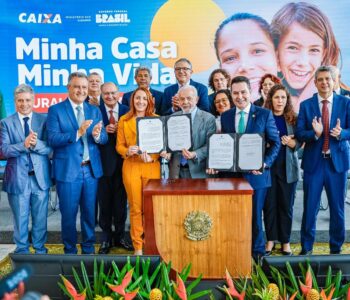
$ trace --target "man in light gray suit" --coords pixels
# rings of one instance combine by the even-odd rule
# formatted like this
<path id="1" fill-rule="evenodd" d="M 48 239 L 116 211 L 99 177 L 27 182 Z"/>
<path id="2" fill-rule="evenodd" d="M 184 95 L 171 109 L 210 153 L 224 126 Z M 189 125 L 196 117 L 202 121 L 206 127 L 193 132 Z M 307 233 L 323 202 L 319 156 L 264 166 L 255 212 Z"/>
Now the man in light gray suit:
<path id="1" fill-rule="evenodd" d="M 193 151 L 188 151 L 187 149 L 183 149 L 182 153 L 176 153 L 172 155 L 169 163 L 169 178 L 173 179 L 178 178 L 206 178 L 207 140 L 208 135 L 216 132 L 215 117 L 209 113 L 198 108 L 197 105 L 199 99 L 196 88 L 190 85 L 188 85 L 180 88 L 178 92 L 179 104 L 181 111 L 174 113 L 174 115 L 187 113 L 191 113 L 192 129 Z"/>
<path id="2" fill-rule="evenodd" d="M 3 190 L 8 193 L 8 198 L 11 209 L 13 213 L 14 225 L 14 240 L 16 244 L 15 253 L 29 253 L 29 244 L 28 233 L 29 215 L 32 214 L 32 244 L 35 252 L 40 254 L 47 253 L 45 246 L 47 235 L 47 214 L 49 189 L 52 184 L 50 177 L 50 164 L 48 156 L 52 149 L 46 145 L 46 117 L 32 111 L 34 103 L 34 91 L 30 86 L 22 84 L 15 88 L 14 94 L 16 113 L 0 121 L 0 156 L 7 159 L 7 163 L 4 175 L 3 186 Z"/>

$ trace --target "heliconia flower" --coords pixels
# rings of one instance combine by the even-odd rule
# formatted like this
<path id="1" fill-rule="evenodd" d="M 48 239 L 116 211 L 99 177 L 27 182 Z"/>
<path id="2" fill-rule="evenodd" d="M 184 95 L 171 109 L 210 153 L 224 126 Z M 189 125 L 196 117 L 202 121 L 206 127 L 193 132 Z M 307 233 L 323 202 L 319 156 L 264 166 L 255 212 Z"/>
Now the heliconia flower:
<path id="1" fill-rule="evenodd" d="M 333 288 L 330 292 L 330 293 L 327 298 L 325 291 L 322 289 L 320 295 L 321 300 L 331 300 L 334 292 L 335 290 L 335 288 Z"/>
<path id="2" fill-rule="evenodd" d="M 308 292 L 312 289 L 312 278 L 310 266 L 309 266 L 307 271 L 306 273 L 305 280 L 305 284 L 303 284 L 299 279 L 300 288 L 302 292 L 303 295 L 306 296 Z"/>
<path id="3" fill-rule="evenodd" d="M 245 291 L 243 290 L 240 295 L 240 292 L 239 294 L 235 287 L 232 279 L 227 269 L 226 268 L 225 276 L 228 287 L 228 291 L 231 296 L 236 298 L 240 300 L 244 300 L 245 296 Z"/>
<path id="4" fill-rule="evenodd" d="M 120 285 L 112 285 L 108 283 L 107 284 L 110 289 L 115 292 L 124 297 L 125 300 L 130 300 L 136 297 L 136 296 L 138 292 L 139 288 L 131 292 L 127 293 L 125 290 L 127 286 L 128 286 L 132 278 L 133 270 L 132 268 L 131 270 L 127 272 Z"/>
<path id="5" fill-rule="evenodd" d="M 74 286 L 62 275 L 60 275 L 63 281 L 65 288 L 66 286 L 67 291 L 71 296 L 75 300 L 85 300 L 86 296 L 86 289 L 84 289 L 82 293 L 79 294 L 76 290 Z"/>
<path id="6" fill-rule="evenodd" d="M 298 292 L 297 290 L 289 299 L 290 300 L 294 300 Z"/>
<path id="7" fill-rule="evenodd" d="M 350 300 L 350 286 L 348 287 L 347 296 L 347 300 Z"/>
<path id="8" fill-rule="evenodd" d="M 174 284 L 174 289 L 176 293 L 179 297 L 182 300 L 187 300 L 187 295 L 185 285 L 183 281 L 179 275 L 177 273 L 177 282 L 175 286 Z"/>

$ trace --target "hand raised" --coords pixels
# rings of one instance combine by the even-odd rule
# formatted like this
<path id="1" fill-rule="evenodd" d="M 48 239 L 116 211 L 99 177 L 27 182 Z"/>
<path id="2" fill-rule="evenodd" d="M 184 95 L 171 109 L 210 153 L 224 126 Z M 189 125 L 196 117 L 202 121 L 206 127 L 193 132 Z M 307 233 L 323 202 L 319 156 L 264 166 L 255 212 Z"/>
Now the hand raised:
<path id="1" fill-rule="evenodd" d="M 342 129 L 340 124 L 340 120 L 338 117 L 336 125 L 333 129 L 330 130 L 330 135 L 336 138 L 339 138 L 341 134 Z"/>
<path id="2" fill-rule="evenodd" d="M 312 126 L 315 133 L 317 137 L 320 137 L 322 134 L 323 130 L 323 126 L 321 116 L 318 120 L 317 117 L 314 117 L 313 121 L 312 122 Z"/>

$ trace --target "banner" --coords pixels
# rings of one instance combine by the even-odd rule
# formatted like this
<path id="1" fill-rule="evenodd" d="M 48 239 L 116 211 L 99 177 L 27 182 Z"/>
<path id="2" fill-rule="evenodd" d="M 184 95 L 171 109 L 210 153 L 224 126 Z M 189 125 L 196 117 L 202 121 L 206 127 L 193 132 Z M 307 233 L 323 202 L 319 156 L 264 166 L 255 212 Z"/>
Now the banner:
<path id="1" fill-rule="evenodd" d="M 135 89 L 134 72 L 138 66 L 148 66 L 152 72 L 152 87 L 159 90 L 176 82 L 173 70 L 174 61 L 182 57 L 188 58 L 193 64 L 193 79 L 207 85 L 211 70 L 222 67 L 229 71 L 231 76 L 244 75 L 251 80 L 254 98 L 258 98 L 258 82 L 265 73 L 273 73 L 281 77 L 293 94 L 295 106 L 314 92 L 313 77 L 315 70 L 320 64 L 336 64 L 341 67 L 342 81 L 350 83 L 350 40 L 347 33 L 348 14 L 350 2 L 339 0 L 336 5 L 330 1 L 308 1 L 302 8 L 301 17 L 297 18 L 298 8 L 285 9 L 290 1 L 240 0 L 186 0 L 118 1 L 114 0 L 38 1 L 20 1 L 4 0 L 0 29 L 2 40 L 0 47 L 2 83 L 0 87 L 8 114 L 14 112 L 13 90 L 20 83 L 29 83 L 36 91 L 35 111 L 46 112 L 49 106 L 65 99 L 68 74 L 78 70 L 88 73 L 94 71 L 100 73 L 104 81 L 114 81 L 123 93 Z M 275 33 L 284 28 L 277 28 L 282 22 L 278 18 L 286 22 L 288 30 L 279 36 Z M 261 19 L 267 23 L 275 32 L 272 37 L 267 34 Z M 222 21 L 232 16 L 225 26 Z"/>

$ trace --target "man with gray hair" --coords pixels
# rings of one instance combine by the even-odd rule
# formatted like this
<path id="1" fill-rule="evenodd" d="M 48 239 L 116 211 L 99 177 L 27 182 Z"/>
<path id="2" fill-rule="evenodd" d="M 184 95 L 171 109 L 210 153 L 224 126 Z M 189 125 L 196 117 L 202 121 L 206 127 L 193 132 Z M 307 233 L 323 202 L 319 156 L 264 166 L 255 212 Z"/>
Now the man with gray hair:
<path id="1" fill-rule="evenodd" d="M 350 91 L 347 89 L 345 89 L 345 85 L 342 83 L 341 82 L 341 76 L 339 68 L 335 66 L 330 66 L 330 67 L 333 71 L 335 74 L 334 88 L 334 92 L 339 95 L 346 96 L 346 97 L 350 97 Z"/>
<path id="2" fill-rule="evenodd" d="M 15 253 L 29 253 L 29 241 L 28 234 L 29 216 L 31 213 L 32 221 L 32 245 L 36 253 L 43 254 L 47 253 L 45 246 L 47 238 L 47 216 L 49 189 L 52 184 L 50 177 L 50 162 L 48 156 L 51 150 L 46 141 L 46 116 L 33 112 L 34 98 L 34 90 L 28 85 L 22 84 L 17 86 L 14 93 L 16 113 L 0 121 L 0 156 L 7 159 L 7 163 L 4 176 L 3 189 L 8 195 L 8 200 L 13 214 L 14 226 L 14 239 L 16 246 Z"/>
<path id="3" fill-rule="evenodd" d="M 161 115 L 169 115 L 177 111 L 181 110 L 179 103 L 178 91 L 181 87 L 185 86 L 190 85 L 196 88 L 198 96 L 198 107 L 202 110 L 209 111 L 208 90 L 206 86 L 200 83 L 193 81 L 191 78 L 193 71 L 191 62 L 186 58 L 181 58 L 175 62 L 174 69 L 176 80 L 178 82 L 170 86 L 165 89 L 162 101 Z"/>
<path id="4" fill-rule="evenodd" d="M 99 106 L 102 100 L 101 91 L 101 86 L 103 82 L 101 75 L 97 72 L 91 72 L 88 76 L 88 96 L 86 99 L 87 102 L 92 105 Z"/>
<path id="5" fill-rule="evenodd" d="M 314 83 L 318 91 L 313 97 L 302 102 L 300 108 L 297 122 L 296 137 L 300 142 L 305 144 L 301 166 L 304 171 L 303 187 L 304 191 L 304 208 L 302 220 L 301 235 L 302 255 L 308 255 L 312 253 L 315 236 L 317 215 L 319 210 L 321 193 L 324 186 L 327 194 L 330 211 L 329 245 L 331 254 L 339 254 L 345 239 L 344 205 L 345 197 L 347 172 L 350 168 L 349 151 L 350 129 L 350 99 L 333 92 L 336 74 L 330 66 L 321 66 L 316 70 Z"/>
<path id="6" fill-rule="evenodd" d="M 178 178 L 206 178 L 207 138 L 209 134 L 215 133 L 216 129 L 215 117 L 209 113 L 202 110 L 197 107 L 198 100 L 198 96 L 196 88 L 188 84 L 187 86 L 181 87 L 178 92 L 178 104 L 182 111 L 175 112 L 174 115 L 191 114 L 192 130 L 193 150 L 183 149 L 182 152 L 175 153 L 171 155 L 163 152 L 161 156 L 167 159 L 170 159 L 169 166 L 169 178 L 173 179 Z"/>
<path id="7" fill-rule="evenodd" d="M 134 78 L 138 86 L 138 87 L 142 87 L 148 89 L 152 95 L 154 99 L 155 103 L 155 113 L 159 115 L 161 114 L 161 105 L 163 93 L 157 90 L 151 88 L 150 85 L 152 78 L 151 70 L 147 67 L 143 66 L 141 66 L 136 69 Z M 130 103 L 130 99 L 133 92 L 134 91 L 130 91 L 130 92 L 125 93 L 122 98 L 122 104 L 123 104 L 129 107 Z"/>

